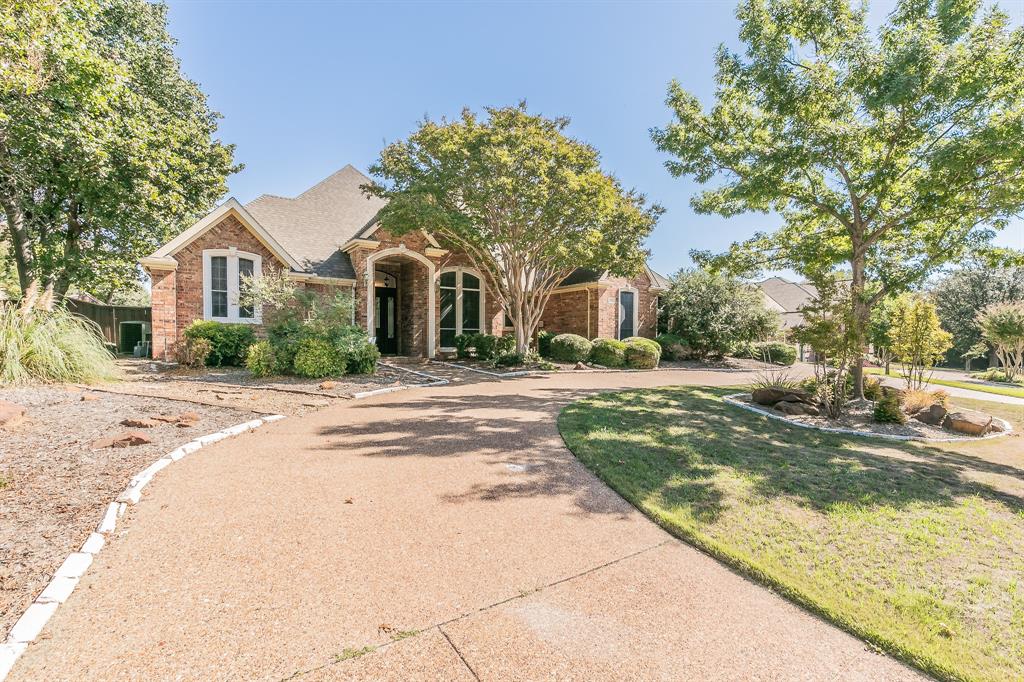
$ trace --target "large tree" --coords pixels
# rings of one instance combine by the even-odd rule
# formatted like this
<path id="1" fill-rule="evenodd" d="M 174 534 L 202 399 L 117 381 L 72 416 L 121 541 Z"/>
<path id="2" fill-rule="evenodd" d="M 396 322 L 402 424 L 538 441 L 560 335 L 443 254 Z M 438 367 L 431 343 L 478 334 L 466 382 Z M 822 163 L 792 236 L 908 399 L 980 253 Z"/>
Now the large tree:
<path id="1" fill-rule="evenodd" d="M 424 121 L 410 139 L 387 146 L 369 171 L 382 180 L 364 188 L 370 193 L 389 200 L 378 216 L 383 227 L 398 235 L 425 228 L 450 247 L 466 253 L 474 266 L 488 277 L 489 295 L 495 295 L 514 325 L 517 352 L 526 352 L 553 288 L 576 268 L 607 270 L 619 275 L 635 275 L 643 270 L 646 254 L 641 244 L 653 228 L 662 209 L 647 204 L 643 195 L 623 189 L 617 179 L 601 171 L 597 150 L 564 134 L 570 120 L 529 114 L 524 103 L 514 107 L 488 108 L 484 119 L 465 109 L 458 120 Z"/>
<path id="2" fill-rule="evenodd" d="M 972 263 L 966 267 L 953 271 L 935 283 L 932 292 L 942 326 L 953 335 L 953 348 L 946 358 L 952 363 L 958 363 L 964 360 L 964 355 L 982 341 L 982 333 L 977 321 L 977 314 L 991 304 L 1024 301 L 1024 267 L 1006 268 L 992 268 L 983 263 Z"/>
<path id="3" fill-rule="evenodd" d="M 138 278 L 136 260 L 165 241 L 174 231 L 203 213 L 226 191 L 225 178 L 234 170 L 231 147 L 214 138 L 218 115 L 210 111 L 198 85 L 181 75 L 166 26 L 166 6 L 139 0 L 9 0 L 0 7 L 0 210 L 22 289 L 35 279 L 53 285 L 58 294 L 72 286 L 103 295 L 132 284 Z"/>
<path id="4" fill-rule="evenodd" d="M 1006 15 L 994 8 L 981 11 L 979 1 L 904 0 L 876 32 L 868 28 L 866 4 L 853 7 L 845 0 L 747 0 L 738 7 L 743 55 L 721 47 L 716 58 L 716 100 L 709 110 L 674 81 L 667 98 L 676 120 L 651 134 L 659 148 L 675 156 L 666 165 L 675 176 L 690 175 L 701 183 L 722 182 L 692 199 L 696 211 L 730 216 L 748 211 L 781 213 L 786 226 L 771 234 L 760 233 L 722 255 L 694 254 L 698 261 L 739 271 L 788 267 L 819 281 L 835 269 L 849 269 L 854 333 L 863 349 L 872 306 L 886 296 L 922 282 L 934 269 L 983 248 L 1024 204 L 1024 29 L 1011 27 Z M 859 396 L 862 388 L 860 357 L 852 364 Z"/>

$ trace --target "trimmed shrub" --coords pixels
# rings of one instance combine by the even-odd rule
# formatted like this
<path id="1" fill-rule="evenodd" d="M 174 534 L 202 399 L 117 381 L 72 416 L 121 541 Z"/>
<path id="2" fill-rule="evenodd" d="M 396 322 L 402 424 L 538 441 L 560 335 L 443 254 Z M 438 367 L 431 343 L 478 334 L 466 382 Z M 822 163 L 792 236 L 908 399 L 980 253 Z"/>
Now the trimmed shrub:
<path id="1" fill-rule="evenodd" d="M 254 330 L 251 325 L 197 320 L 190 324 L 184 331 L 184 338 L 189 339 L 207 338 L 213 345 L 206 363 L 209 366 L 222 366 L 226 365 L 237 366 L 243 365 L 248 348 L 256 342 Z"/>
<path id="2" fill-rule="evenodd" d="M 680 336 L 667 333 L 656 337 L 654 341 L 658 344 L 661 349 L 661 358 L 672 361 L 689 359 L 691 353 L 689 348 Z"/>
<path id="3" fill-rule="evenodd" d="M 537 351 L 540 356 L 544 358 L 550 357 L 551 351 L 551 342 L 555 335 L 551 332 L 542 330 L 537 333 Z"/>
<path id="4" fill-rule="evenodd" d="M 887 392 L 876 402 L 873 415 L 874 420 L 879 423 L 895 423 L 902 424 L 906 422 L 906 416 L 901 408 L 899 395 L 894 392 Z"/>
<path id="5" fill-rule="evenodd" d="M 98 326 L 85 318 L 75 315 L 59 305 L 52 307 L 52 295 L 45 293 L 39 296 L 37 287 L 33 286 L 26 294 L 21 305 L 0 305 L 0 385 L 16 385 L 37 382 L 94 382 L 112 379 L 118 375 L 112 356 L 105 346 Z"/>
<path id="6" fill-rule="evenodd" d="M 275 373 L 277 366 L 274 350 L 269 341 L 265 340 L 261 340 L 249 347 L 246 357 L 246 367 L 255 377 L 264 377 Z"/>
<path id="7" fill-rule="evenodd" d="M 317 338 L 307 338 L 300 341 L 294 360 L 294 370 L 297 375 L 310 378 L 319 378 L 344 374 L 347 368 L 347 359 L 344 353 L 340 353 L 334 345 L 324 340 Z"/>
<path id="8" fill-rule="evenodd" d="M 624 367 L 626 361 L 625 354 L 627 346 L 625 342 L 612 339 L 604 339 L 600 338 L 593 341 L 590 356 L 590 361 L 595 364 L 610 368 Z"/>
<path id="9" fill-rule="evenodd" d="M 175 344 L 174 351 L 175 359 L 180 365 L 192 368 L 204 367 L 209 356 L 212 350 L 212 344 L 210 340 L 205 338 L 193 338 L 195 339 L 184 338 L 182 341 Z"/>
<path id="10" fill-rule="evenodd" d="M 516 367 L 524 365 L 526 359 L 524 355 L 520 353 L 506 353 L 498 357 L 495 362 L 495 365 L 501 367 Z"/>
<path id="11" fill-rule="evenodd" d="M 515 337 L 511 335 L 503 335 L 501 336 L 494 336 L 494 351 L 496 358 L 514 353 L 515 348 Z"/>
<path id="12" fill-rule="evenodd" d="M 560 334 L 551 339 L 550 350 L 550 357 L 556 360 L 567 362 L 584 362 L 589 358 L 593 344 L 585 338 L 574 334 Z"/>
<path id="13" fill-rule="evenodd" d="M 625 340 L 626 347 L 625 352 L 625 363 L 627 367 L 638 369 L 652 369 L 658 366 L 661 355 L 661 347 L 655 342 L 649 339 L 638 337 L 630 337 Z"/>
<path id="14" fill-rule="evenodd" d="M 380 357 L 380 353 L 376 345 L 367 341 L 348 351 L 346 367 L 348 373 L 353 374 L 372 374 L 376 372 L 378 362 Z"/>
<path id="15" fill-rule="evenodd" d="M 473 335 L 465 334 L 460 334 L 455 336 L 454 341 L 457 359 L 465 359 L 470 357 L 470 345 Z"/>

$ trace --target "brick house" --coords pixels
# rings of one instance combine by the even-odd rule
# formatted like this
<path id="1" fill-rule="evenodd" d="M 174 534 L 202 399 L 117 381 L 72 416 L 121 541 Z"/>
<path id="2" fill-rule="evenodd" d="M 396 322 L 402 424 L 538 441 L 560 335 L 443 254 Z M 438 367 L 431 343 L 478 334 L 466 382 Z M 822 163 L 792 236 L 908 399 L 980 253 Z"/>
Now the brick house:
<path id="1" fill-rule="evenodd" d="M 340 288 L 351 292 L 355 302 L 354 323 L 365 327 L 383 353 L 429 357 L 451 350 L 456 334 L 478 332 L 496 334 L 511 333 L 495 296 L 489 296 L 485 278 L 472 267 L 466 255 L 446 250 L 426 231 L 396 237 L 386 232 L 374 219 L 384 200 L 366 197 L 359 187 L 370 180 L 350 164 L 294 198 L 263 195 L 244 206 L 231 198 L 140 263 L 152 278 L 152 357 L 170 360 L 175 344 L 188 324 L 199 319 L 260 325 L 260 311 L 238 304 L 239 283 L 244 276 L 280 268 L 301 286 L 327 292 Z M 602 337 L 655 336 L 658 294 L 667 284 L 665 279 L 648 268 L 640 276 L 630 279 L 579 269 L 564 280 L 550 298 L 541 327 L 557 333 L 572 332 L 589 338 Z"/>

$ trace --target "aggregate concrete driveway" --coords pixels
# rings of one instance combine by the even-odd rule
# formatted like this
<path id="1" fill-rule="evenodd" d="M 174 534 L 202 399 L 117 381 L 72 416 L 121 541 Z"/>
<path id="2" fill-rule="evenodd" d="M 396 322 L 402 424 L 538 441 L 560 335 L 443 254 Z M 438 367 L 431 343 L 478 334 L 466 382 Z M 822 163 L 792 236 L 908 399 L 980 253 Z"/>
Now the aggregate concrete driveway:
<path id="1" fill-rule="evenodd" d="M 401 392 L 287 419 L 203 450 L 161 472 L 91 567 L 79 587 L 13 669 L 12 680 L 103 680 L 340 679 L 453 680 L 916 679 L 919 675 L 670 537 L 588 473 L 563 446 L 553 419 L 564 404 L 597 390 L 648 385 L 741 383 L 746 377 L 729 372 L 665 371 L 633 374 L 570 374 L 502 381 L 474 379 L 444 387 Z"/>

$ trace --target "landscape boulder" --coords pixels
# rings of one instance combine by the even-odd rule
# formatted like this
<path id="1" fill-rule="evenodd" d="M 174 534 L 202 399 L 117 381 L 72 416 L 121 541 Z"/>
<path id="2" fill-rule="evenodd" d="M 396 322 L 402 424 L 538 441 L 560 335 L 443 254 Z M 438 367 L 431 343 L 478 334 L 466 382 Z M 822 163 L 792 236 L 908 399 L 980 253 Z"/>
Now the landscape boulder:
<path id="1" fill-rule="evenodd" d="M 969 411 L 957 411 L 948 414 L 944 424 L 948 428 L 956 432 L 979 436 L 983 435 L 989 431 L 993 422 L 992 417 L 979 412 Z"/>
<path id="2" fill-rule="evenodd" d="M 913 416 L 914 419 L 927 425 L 938 426 L 942 425 L 948 415 L 948 411 L 940 403 L 933 403 L 933 404 L 916 412 Z"/>
<path id="3" fill-rule="evenodd" d="M 151 439 L 143 433 L 136 431 L 131 431 L 111 436 L 98 439 L 92 442 L 91 448 L 95 449 L 106 448 L 121 448 L 142 445 L 150 443 Z"/>
<path id="4" fill-rule="evenodd" d="M 778 411 L 790 416 L 816 416 L 820 414 L 819 410 L 815 406 L 795 401 L 787 401 L 783 400 L 775 404 L 774 408 Z"/>
<path id="5" fill-rule="evenodd" d="M 751 395 L 753 402 L 763 405 L 774 405 L 780 402 L 786 402 L 803 403 L 809 405 L 813 403 L 813 399 L 809 393 L 798 389 L 792 389 L 780 387 L 760 387 L 753 390 Z"/>
<path id="6" fill-rule="evenodd" d="M 26 408 L 19 404 L 4 400 L 0 400 L 0 426 L 12 426 L 23 418 L 26 412 Z"/>
<path id="7" fill-rule="evenodd" d="M 163 421 L 153 418 L 126 418 L 120 422 L 121 425 L 132 428 L 153 428 L 159 425 Z"/>
<path id="8" fill-rule="evenodd" d="M 335 388 L 337 384 L 335 381 L 327 380 L 320 383 L 318 387 L 321 390 L 331 390 Z"/>

